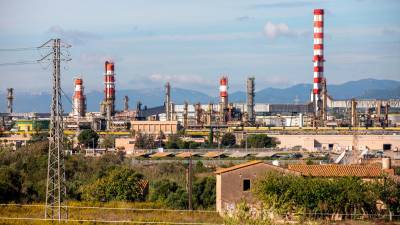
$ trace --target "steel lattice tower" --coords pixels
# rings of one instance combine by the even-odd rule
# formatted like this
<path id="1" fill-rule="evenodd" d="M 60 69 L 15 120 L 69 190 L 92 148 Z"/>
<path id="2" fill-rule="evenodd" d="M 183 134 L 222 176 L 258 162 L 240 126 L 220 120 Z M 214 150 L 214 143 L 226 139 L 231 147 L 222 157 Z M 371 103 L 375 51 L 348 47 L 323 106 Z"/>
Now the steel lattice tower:
<path id="1" fill-rule="evenodd" d="M 61 55 L 61 39 L 53 39 L 48 42 L 45 45 L 52 42 L 52 53 L 47 56 L 52 55 L 53 71 L 53 86 L 52 93 L 51 114 L 48 159 L 47 181 L 46 190 L 46 196 L 45 217 L 46 219 L 63 220 L 67 219 L 68 215 L 66 205 L 65 206 L 66 194 L 64 156 L 64 151 L 63 142 L 64 138 L 63 131 L 63 113 L 61 97 L 60 67 Z"/>

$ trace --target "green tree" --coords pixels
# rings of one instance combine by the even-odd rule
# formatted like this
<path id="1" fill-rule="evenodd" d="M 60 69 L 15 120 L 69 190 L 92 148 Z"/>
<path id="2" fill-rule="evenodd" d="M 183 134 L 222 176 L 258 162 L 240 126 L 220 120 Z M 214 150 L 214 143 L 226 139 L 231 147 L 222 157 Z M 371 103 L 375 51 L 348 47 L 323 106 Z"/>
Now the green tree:
<path id="1" fill-rule="evenodd" d="M 115 137 L 112 135 L 106 135 L 103 139 L 102 144 L 101 142 L 102 147 L 106 148 L 106 149 L 110 148 L 114 148 L 115 146 Z"/>
<path id="2" fill-rule="evenodd" d="M 176 192 L 179 188 L 178 184 L 177 183 L 166 179 L 162 179 L 153 183 L 152 186 L 149 197 L 150 201 L 154 201 L 165 202 L 169 195 L 170 194 Z"/>
<path id="3" fill-rule="evenodd" d="M 168 141 L 166 143 L 165 147 L 168 149 L 179 149 L 181 144 L 182 147 L 181 141 L 179 136 L 175 134 L 173 134 L 168 136 Z"/>
<path id="4" fill-rule="evenodd" d="M 6 166 L 1 166 L 0 169 L 0 202 L 2 203 L 6 203 L 10 201 L 17 200 L 17 201 L 20 199 L 21 195 L 22 183 L 21 179 L 22 180 L 21 176 L 16 170 Z"/>
<path id="5" fill-rule="evenodd" d="M 236 144 L 236 138 L 234 134 L 230 133 L 226 133 L 222 136 L 221 141 L 221 145 L 226 147 L 230 147 Z"/>
<path id="6" fill-rule="evenodd" d="M 118 168 L 111 171 L 104 177 L 96 180 L 94 183 L 90 183 L 81 187 L 81 190 L 83 194 L 83 199 L 90 201 L 109 201 L 113 200 L 132 201 L 144 201 L 146 197 L 146 191 L 143 185 L 144 179 L 143 175 L 135 172 L 134 170 L 126 168 Z"/>
<path id="7" fill-rule="evenodd" d="M 274 138 L 269 137 L 265 134 L 253 134 L 247 136 L 247 146 L 253 148 L 262 148 L 275 147 L 276 145 L 276 144 L 273 139 Z M 243 146 L 245 145 L 245 140 L 240 144 Z"/>
<path id="8" fill-rule="evenodd" d="M 216 180 L 214 176 L 210 177 L 205 177 L 198 180 L 194 183 L 193 188 L 194 207 L 198 209 L 200 208 L 203 209 L 212 209 L 215 207 L 216 193 Z"/>
<path id="9" fill-rule="evenodd" d="M 151 149 L 155 148 L 156 144 L 153 136 L 139 132 L 136 134 L 135 141 L 135 147 L 136 147 L 140 149 Z"/>
<path id="10" fill-rule="evenodd" d="M 175 182 L 170 180 L 162 179 L 164 180 L 156 181 L 152 186 L 152 190 L 150 191 L 150 195 L 149 199 L 152 201 L 160 202 L 166 205 L 167 207 L 175 209 L 187 209 L 188 207 L 188 196 L 186 191 Z"/>
<path id="11" fill-rule="evenodd" d="M 86 129 L 82 131 L 81 132 L 78 137 L 78 139 L 79 143 L 84 145 L 87 148 L 93 148 L 97 147 L 97 143 L 98 143 L 99 136 L 96 132 L 91 129 Z"/>

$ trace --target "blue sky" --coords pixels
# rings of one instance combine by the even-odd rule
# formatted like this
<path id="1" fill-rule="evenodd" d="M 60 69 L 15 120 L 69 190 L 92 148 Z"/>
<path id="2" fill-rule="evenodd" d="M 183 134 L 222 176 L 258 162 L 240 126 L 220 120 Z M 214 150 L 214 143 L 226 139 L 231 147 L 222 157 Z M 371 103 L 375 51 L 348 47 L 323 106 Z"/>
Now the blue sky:
<path id="1" fill-rule="evenodd" d="M 84 79 L 86 91 L 103 89 L 103 60 L 110 59 L 115 60 L 117 77 L 117 89 L 136 89 L 160 87 L 168 80 L 176 87 L 198 90 L 211 94 L 217 93 L 218 80 L 221 74 L 226 74 L 229 78 L 231 91 L 244 90 L 246 76 L 256 76 L 256 90 L 268 87 L 285 87 L 299 83 L 312 83 L 313 8 L 322 8 L 326 9 L 325 22 L 325 75 L 329 83 L 338 83 L 365 78 L 390 79 L 400 80 L 400 1 L 388 0 L 284 1 L 230 0 L 175 1 L 101 1 L 97 0 L 41 1 L 0 0 L 0 48 L 7 48 L 39 46 L 50 38 L 59 37 L 72 45 L 70 52 L 73 61 L 66 64 L 62 72 L 63 89 L 71 93 L 73 77 L 80 74 Z M 4 91 L 8 87 L 14 87 L 16 92 L 28 91 L 39 92 L 50 90 L 50 70 L 44 65 L 26 65 L 22 66 L 1 66 L 0 90 Z M 0 63 L 38 59 L 43 52 L 35 51 L 25 52 L 0 52 Z"/>

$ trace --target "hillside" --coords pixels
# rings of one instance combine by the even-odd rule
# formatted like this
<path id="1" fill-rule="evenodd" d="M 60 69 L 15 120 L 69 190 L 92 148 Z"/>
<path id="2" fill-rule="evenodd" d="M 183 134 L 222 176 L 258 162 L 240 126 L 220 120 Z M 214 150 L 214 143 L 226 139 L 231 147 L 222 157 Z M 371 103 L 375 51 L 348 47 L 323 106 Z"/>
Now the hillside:
<path id="1" fill-rule="evenodd" d="M 362 79 L 364 80 L 352 81 L 341 84 L 328 85 L 328 93 L 335 99 L 364 98 L 376 98 L 380 99 L 395 98 L 400 98 L 400 81 L 388 80 Z M 305 102 L 309 101 L 312 84 L 298 84 L 290 87 L 281 89 L 277 88 L 267 88 L 257 91 L 255 97 L 255 102 L 259 103 L 263 102 L 268 103 L 293 103 L 297 98 L 299 102 Z M 164 88 L 155 88 L 151 89 L 143 89 L 117 90 L 117 108 L 121 110 L 123 103 L 123 98 L 126 94 L 130 99 L 130 108 L 136 108 L 136 102 L 140 100 L 144 104 L 150 107 L 163 104 L 164 98 Z M 51 97 L 49 93 L 42 93 L 38 94 L 15 92 L 14 111 L 19 112 L 28 112 L 32 111 L 41 112 L 48 112 Z M 211 101 L 218 102 L 218 97 L 209 95 L 201 92 L 188 89 L 178 88 L 172 88 L 171 92 L 173 101 L 177 104 L 182 104 L 185 100 L 192 104 L 196 102 L 206 103 Z M 88 111 L 98 111 L 100 103 L 103 97 L 103 93 L 99 91 L 93 91 L 86 94 Z M 246 102 L 246 93 L 242 91 L 230 93 L 230 101 L 237 102 Z M 6 108 L 6 97 L 3 91 L 0 97 L 0 112 L 5 112 Z M 63 98 L 65 112 L 71 111 L 71 103 L 65 98 Z M 72 94 L 67 95 L 72 96 Z"/>

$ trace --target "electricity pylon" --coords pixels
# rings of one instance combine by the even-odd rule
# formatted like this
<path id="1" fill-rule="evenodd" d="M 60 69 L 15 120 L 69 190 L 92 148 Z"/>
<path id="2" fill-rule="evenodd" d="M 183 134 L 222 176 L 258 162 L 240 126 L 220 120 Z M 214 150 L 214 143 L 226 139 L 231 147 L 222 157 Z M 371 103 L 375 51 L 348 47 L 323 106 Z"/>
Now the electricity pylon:
<path id="1" fill-rule="evenodd" d="M 62 43 L 60 39 L 51 39 L 40 47 L 49 47 L 53 50 L 39 61 L 50 60 L 50 56 L 52 56 L 53 71 L 52 78 L 52 98 L 51 107 L 50 130 L 48 157 L 47 182 L 46 187 L 46 194 L 45 217 L 47 219 L 62 221 L 68 218 L 67 208 L 65 203 L 66 199 L 66 184 L 64 158 L 64 152 L 63 115 L 63 111 L 61 97 L 62 89 L 61 91 L 60 70 L 60 62 L 70 60 L 68 59 L 62 58 L 61 47 L 71 47 Z"/>

